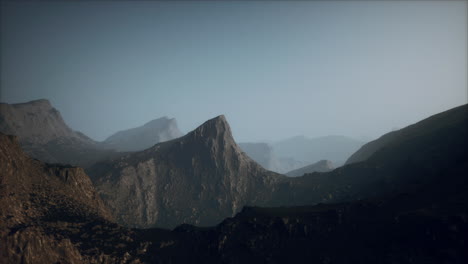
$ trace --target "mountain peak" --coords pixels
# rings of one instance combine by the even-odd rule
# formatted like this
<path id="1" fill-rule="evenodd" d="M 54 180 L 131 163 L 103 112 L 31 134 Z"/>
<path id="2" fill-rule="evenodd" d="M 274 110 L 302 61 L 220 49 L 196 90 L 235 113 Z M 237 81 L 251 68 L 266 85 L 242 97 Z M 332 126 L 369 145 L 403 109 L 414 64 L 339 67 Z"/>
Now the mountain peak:
<path id="1" fill-rule="evenodd" d="M 205 122 L 197 128 L 193 131 L 194 132 L 189 133 L 196 137 L 217 138 L 215 137 L 222 136 L 226 139 L 228 139 L 234 141 L 232 137 L 232 135 L 230 127 L 224 115 L 220 115 L 218 116 L 213 118 Z"/>

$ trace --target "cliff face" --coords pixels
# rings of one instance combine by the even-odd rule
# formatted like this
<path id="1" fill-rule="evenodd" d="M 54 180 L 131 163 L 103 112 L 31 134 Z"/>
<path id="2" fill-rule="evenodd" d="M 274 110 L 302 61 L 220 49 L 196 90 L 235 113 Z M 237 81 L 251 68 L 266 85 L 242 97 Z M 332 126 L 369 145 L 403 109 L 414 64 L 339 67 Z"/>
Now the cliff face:
<path id="1" fill-rule="evenodd" d="M 118 155 L 112 151 L 103 149 L 101 144 L 94 141 L 80 132 L 74 131 L 68 127 L 62 118 L 58 110 L 52 107 L 49 101 L 43 99 L 19 104 L 10 104 L 0 103 L 0 132 L 17 136 L 22 148 L 32 157 L 48 163 L 60 163 L 84 166 L 88 166 L 98 160 Z"/>
<path id="2" fill-rule="evenodd" d="M 101 196 L 112 211 L 119 223 L 136 227 L 149 227 L 154 226 L 173 227 L 182 223 L 187 223 L 201 225 L 211 225 L 221 221 L 224 217 L 235 215 L 245 204 L 253 204 L 262 205 L 271 199 L 271 191 L 276 183 L 285 177 L 265 170 L 242 152 L 232 138 L 230 128 L 223 115 L 206 122 L 195 130 L 183 137 L 171 141 L 158 144 L 147 150 L 131 154 L 112 161 L 101 162 L 89 168 L 88 171 Z"/>
<path id="3" fill-rule="evenodd" d="M 174 139 L 183 135 L 178 128 L 176 120 L 164 117 L 162 118 L 156 119 L 149 122 L 142 126 L 126 130 L 120 131 L 107 138 L 103 143 L 108 147 L 120 151 L 140 151 L 150 147 L 158 143 Z"/>

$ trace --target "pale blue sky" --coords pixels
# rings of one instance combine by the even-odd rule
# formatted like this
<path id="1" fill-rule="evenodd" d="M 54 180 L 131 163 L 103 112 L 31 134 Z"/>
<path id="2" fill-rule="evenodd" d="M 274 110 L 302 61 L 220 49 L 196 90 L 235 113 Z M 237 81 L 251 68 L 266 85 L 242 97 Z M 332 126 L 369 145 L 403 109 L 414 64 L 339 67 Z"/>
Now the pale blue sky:
<path id="1" fill-rule="evenodd" d="M 15 103 L 47 97 L 60 112 L 69 125 L 100 141 L 118 130 L 138 126 L 161 116 L 176 117 L 182 132 L 188 132 L 206 120 L 220 114 L 226 115 L 237 141 L 277 140 L 301 134 L 308 136 L 343 135 L 358 138 L 374 138 L 397 127 L 401 128 L 428 116 L 467 102 L 467 1 L 259 1 L 255 2 L 233 1 L 166 2 L 150 1 L 105 1 L 65 2 L 53 1 L 49 3 L 2 2 L 1 55 L 1 102 Z"/>

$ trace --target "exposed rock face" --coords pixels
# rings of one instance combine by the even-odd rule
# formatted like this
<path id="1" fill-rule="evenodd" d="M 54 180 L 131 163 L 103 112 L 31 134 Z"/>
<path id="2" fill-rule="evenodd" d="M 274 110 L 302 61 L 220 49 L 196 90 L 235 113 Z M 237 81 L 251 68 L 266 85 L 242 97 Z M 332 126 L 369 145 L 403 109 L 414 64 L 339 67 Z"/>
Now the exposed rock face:
<path id="1" fill-rule="evenodd" d="M 246 204 L 262 205 L 271 199 L 271 194 L 275 184 L 285 177 L 264 169 L 243 153 L 233 140 L 229 126 L 224 117 L 220 116 L 206 122 L 193 131 L 178 139 L 158 144 L 151 148 L 144 151 L 135 153 L 110 161 L 99 163 L 87 169 L 101 196 L 112 211 L 118 222 L 133 227 L 149 227 L 153 226 L 172 227 L 182 223 L 187 223 L 201 225 L 211 225 L 220 221 L 225 217 L 234 215 Z"/>
<path id="2" fill-rule="evenodd" d="M 304 167 L 302 168 L 291 171 L 285 174 L 286 175 L 290 177 L 296 177 L 301 176 L 308 173 L 319 172 L 326 172 L 330 171 L 334 168 L 332 162 L 327 160 L 322 160 L 320 161 L 315 163 Z"/>
<path id="3" fill-rule="evenodd" d="M 116 150 L 121 151 L 138 151 L 146 149 L 158 143 L 174 139 L 183 135 L 178 128 L 176 120 L 174 118 L 170 119 L 164 117 L 162 118 L 156 119 L 149 122 L 142 126 L 126 130 L 120 131 L 107 138 L 103 143 Z"/>
<path id="4" fill-rule="evenodd" d="M 89 165 L 98 160 L 117 155 L 113 151 L 107 150 L 103 150 L 101 144 L 94 141 L 80 132 L 74 131 L 67 126 L 58 111 L 52 107 L 48 100 L 41 99 L 25 103 L 15 104 L 10 104 L 0 103 L 0 132 L 17 136 L 22 147 L 28 154 L 35 158 L 45 162 L 54 163 L 60 163 L 85 166 Z"/>

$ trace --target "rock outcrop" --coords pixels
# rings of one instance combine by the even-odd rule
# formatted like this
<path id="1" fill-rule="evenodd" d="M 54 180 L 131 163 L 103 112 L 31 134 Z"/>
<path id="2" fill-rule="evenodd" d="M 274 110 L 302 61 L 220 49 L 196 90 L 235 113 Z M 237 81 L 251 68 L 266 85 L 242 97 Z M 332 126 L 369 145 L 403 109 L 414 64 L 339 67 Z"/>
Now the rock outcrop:
<path id="1" fill-rule="evenodd" d="M 103 142 L 108 147 L 120 151 L 140 151 L 149 148 L 158 143 L 174 139 L 183 136 L 180 131 L 174 118 L 170 119 L 165 117 L 164 117 L 150 121 L 142 126 L 117 132 L 109 137 Z"/>
<path id="2" fill-rule="evenodd" d="M 133 227 L 174 227 L 179 224 L 186 223 L 201 225 L 214 225 L 226 217 L 232 216 L 248 204 L 263 205 L 270 200 L 275 184 L 286 177 L 266 170 L 245 155 L 233 140 L 230 128 L 224 116 L 219 116 L 206 122 L 193 131 L 182 137 L 171 141 L 160 143 L 147 150 L 130 154 L 117 159 L 98 163 L 87 170 L 104 201 L 112 211 L 118 222 Z"/>

